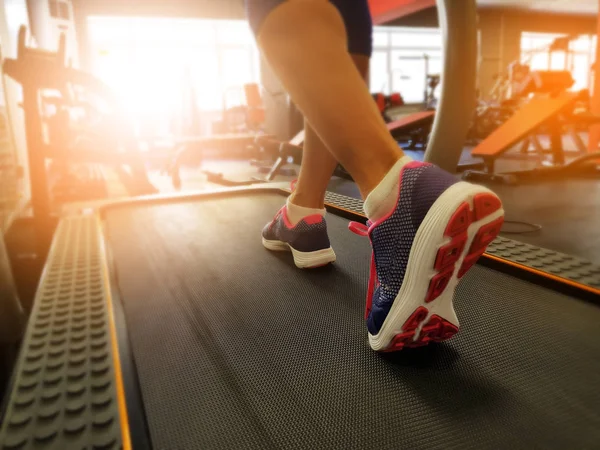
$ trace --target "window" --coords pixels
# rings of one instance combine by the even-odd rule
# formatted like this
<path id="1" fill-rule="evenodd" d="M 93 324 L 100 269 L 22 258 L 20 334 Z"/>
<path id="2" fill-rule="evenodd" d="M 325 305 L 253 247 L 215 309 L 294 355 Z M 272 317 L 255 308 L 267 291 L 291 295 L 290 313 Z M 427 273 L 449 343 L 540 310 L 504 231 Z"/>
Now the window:
<path id="1" fill-rule="evenodd" d="M 177 119 L 182 103 L 189 103 L 190 94 L 199 111 L 212 112 L 221 111 L 224 106 L 238 97 L 231 92 L 243 92 L 243 84 L 259 81 L 259 53 L 246 21 L 224 20 L 106 17 L 88 17 L 88 27 L 92 51 L 93 73 L 110 85 L 119 95 L 128 111 L 134 116 L 145 117 L 153 113 L 155 122 L 167 123 Z"/>
<path id="2" fill-rule="evenodd" d="M 388 51 L 382 50 L 374 50 L 370 64 L 370 88 L 371 92 L 376 93 L 380 92 L 383 93 L 387 93 L 391 91 L 390 86 L 388 62 Z"/>
<path id="3" fill-rule="evenodd" d="M 394 92 L 400 92 L 406 103 L 419 103 L 424 101 L 427 74 L 439 74 L 442 69 L 442 37 L 440 29 L 392 27 L 374 27 L 374 53 L 371 61 L 370 80 L 370 86 L 371 92 L 380 92 L 387 94 Z"/>
<path id="4" fill-rule="evenodd" d="M 373 46 L 376 47 L 387 47 L 389 44 L 389 32 L 388 32 L 384 30 L 378 31 L 379 30 L 374 30 L 373 35 Z"/>
<path id="5" fill-rule="evenodd" d="M 405 30 L 396 32 L 394 31 L 391 32 L 392 42 L 392 46 L 401 47 L 424 48 L 442 48 L 442 37 L 438 30 L 432 31 L 427 29 L 423 30 L 406 28 Z"/>
<path id="6" fill-rule="evenodd" d="M 549 47 L 556 39 L 565 36 L 560 34 L 539 33 L 523 32 L 521 36 L 521 62 L 530 65 L 532 70 L 569 70 L 575 80 L 572 90 L 578 90 L 590 88 L 591 79 L 591 67 L 595 58 L 596 36 L 584 35 L 577 36 L 570 40 L 567 51 L 549 51 Z"/>

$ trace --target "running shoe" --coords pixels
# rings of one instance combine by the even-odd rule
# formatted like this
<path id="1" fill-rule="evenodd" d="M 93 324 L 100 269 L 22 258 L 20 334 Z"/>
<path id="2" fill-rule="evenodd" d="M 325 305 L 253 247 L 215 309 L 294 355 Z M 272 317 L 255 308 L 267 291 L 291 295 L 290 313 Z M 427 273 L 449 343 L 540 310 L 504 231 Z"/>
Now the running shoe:
<path id="1" fill-rule="evenodd" d="M 286 206 L 282 206 L 272 221 L 265 226 L 262 232 L 262 241 L 265 248 L 274 251 L 291 251 L 295 264 L 299 268 L 317 268 L 335 262 L 336 256 L 330 244 L 325 219 L 321 214 L 309 215 L 293 226 L 287 215 Z"/>
<path id="2" fill-rule="evenodd" d="M 365 313 L 370 346 L 373 350 L 383 352 L 397 351 L 407 347 L 416 347 L 449 339 L 459 331 L 459 322 L 453 307 L 454 291 L 459 281 L 475 263 L 498 234 L 503 223 L 504 211 L 498 197 L 487 188 L 459 181 L 455 177 L 433 165 L 412 161 L 403 168 L 400 175 L 398 203 L 385 218 L 365 225 L 351 221 L 349 228 L 358 235 L 369 236 L 373 250 Z"/>

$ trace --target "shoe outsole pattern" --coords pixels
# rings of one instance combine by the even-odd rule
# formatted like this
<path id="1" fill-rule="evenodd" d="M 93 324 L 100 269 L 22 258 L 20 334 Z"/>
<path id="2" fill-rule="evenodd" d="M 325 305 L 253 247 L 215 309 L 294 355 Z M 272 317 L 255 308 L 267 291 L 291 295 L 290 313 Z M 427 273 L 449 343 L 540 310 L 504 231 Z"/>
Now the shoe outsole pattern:
<path id="1" fill-rule="evenodd" d="M 473 198 L 473 210 L 468 202 L 463 202 L 456 210 L 449 221 L 444 235 L 452 240 L 438 248 L 434 266 L 436 274 L 431 279 L 424 303 L 429 304 L 433 302 L 444 292 L 456 270 L 456 266 L 462 255 L 468 239 L 467 230 L 472 223 L 480 221 L 499 210 L 502 206 L 500 201 L 495 195 L 487 193 L 480 193 Z M 402 327 L 402 332 L 395 335 L 386 348 L 381 352 L 395 352 L 405 348 L 420 347 L 433 342 L 441 342 L 451 338 L 458 332 L 459 328 L 443 318 L 434 314 L 430 316 L 427 306 L 419 306 L 410 316 Z M 499 233 L 503 223 L 503 216 L 479 228 L 458 270 L 457 277 L 462 278 L 484 253 L 487 247 L 496 237 Z"/>

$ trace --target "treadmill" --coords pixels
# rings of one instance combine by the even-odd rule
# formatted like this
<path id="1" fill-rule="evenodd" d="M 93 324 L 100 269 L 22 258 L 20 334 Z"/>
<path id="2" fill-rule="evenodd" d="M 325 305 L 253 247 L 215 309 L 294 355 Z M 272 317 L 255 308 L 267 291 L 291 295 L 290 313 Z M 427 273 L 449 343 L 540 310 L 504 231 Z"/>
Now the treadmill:
<path id="1" fill-rule="evenodd" d="M 347 231 L 349 220 L 365 221 L 361 201 L 328 192 L 328 230 L 338 258 L 334 265 L 308 271 L 297 270 L 289 254 L 264 250 L 258 234 L 290 192 L 269 184 L 254 187 L 225 189 L 207 193 L 152 197 L 71 206 L 61 218 L 53 240 L 3 410 L 0 432 L 0 449 L 168 449 L 317 448 L 322 449 L 529 448 L 597 448 L 600 441 L 600 267 L 593 263 L 503 238 L 495 240 L 484 257 L 459 283 L 455 301 L 462 332 L 445 343 L 383 355 L 370 350 L 363 317 L 371 250 L 368 240 Z"/>

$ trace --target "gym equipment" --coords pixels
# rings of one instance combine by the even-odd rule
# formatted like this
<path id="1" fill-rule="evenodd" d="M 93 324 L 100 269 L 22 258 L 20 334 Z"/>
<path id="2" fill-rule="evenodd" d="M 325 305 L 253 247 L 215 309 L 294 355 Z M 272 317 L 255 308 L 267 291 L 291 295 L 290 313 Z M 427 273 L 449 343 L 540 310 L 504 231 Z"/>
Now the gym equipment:
<path id="1" fill-rule="evenodd" d="M 511 97 L 498 103 L 479 102 L 469 134 L 469 139 L 478 143 L 485 139 L 494 131 L 503 124 L 525 104 L 530 101 L 530 96 L 548 95 L 555 96 L 569 89 L 575 81 L 569 71 L 540 71 L 528 72 L 523 71 L 521 77 L 511 77 Z M 574 130 L 566 130 L 575 142 L 578 149 L 585 152 L 585 146 L 578 135 Z M 582 123 L 585 119 L 570 115 L 569 120 L 560 121 L 566 126 L 577 124 L 581 127 Z M 542 150 L 534 135 L 530 137 L 537 149 Z M 582 101 L 587 92 L 583 91 L 578 94 L 577 101 Z"/>
<path id="2" fill-rule="evenodd" d="M 246 154 L 255 157 L 250 161 L 251 165 L 256 166 L 259 173 L 264 173 L 264 176 L 254 176 L 249 179 L 237 180 L 229 179 L 221 171 L 203 170 L 207 181 L 224 186 L 245 186 L 263 182 L 273 181 L 277 175 L 296 176 L 296 170 L 292 168 L 285 168 L 285 164 L 300 164 L 302 159 L 302 147 L 304 139 L 304 132 L 300 131 L 290 142 L 281 141 L 270 135 L 256 134 L 252 143 L 246 146 Z M 386 122 L 392 122 L 386 112 L 391 108 L 403 105 L 403 100 L 400 94 L 394 93 L 388 96 L 379 93 L 372 96 Z M 192 150 L 187 148 L 178 151 L 166 171 L 171 177 L 173 186 L 177 189 L 181 189 L 182 185 L 180 173 L 181 156 L 202 150 L 197 148 Z M 352 179 L 349 173 L 339 165 L 335 171 L 334 175 L 347 179 Z"/>
<path id="3" fill-rule="evenodd" d="M 425 110 L 435 110 L 437 106 L 437 99 L 435 95 L 435 92 L 441 81 L 439 74 L 427 74 L 426 79 L 427 83 L 426 84 L 427 87 L 425 101 L 425 105 L 424 103 Z"/>
<path id="4" fill-rule="evenodd" d="M 420 111 L 402 117 L 392 122 L 388 123 L 388 128 L 393 137 L 398 141 L 406 144 L 406 148 L 412 150 L 419 149 L 423 150 L 426 148 L 434 119 L 435 111 Z"/>
<path id="5" fill-rule="evenodd" d="M 385 95 L 381 93 L 372 94 L 373 99 L 376 103 L 381 114 L 386 123 L 392 122 L 392 118 L 389 116 L 388 112 L 390 109 L 402 106 L 405 104 L 404 100 L 401 95 L 402 94 L 396 92 L 389 95 Z"/>
<path id="6" fill-rule="evenodd" d="M 260 167 L 259 172 L 265 172 L 266 176 L 254 176 L 249 179 L 237 180 L 230 179 L 220 172 L 202 171 L 207 177 L 207 181 L 224 186 L 244 186 L 273 181 L 277 175 L 296 176 L 296 171 L 292 169 L 284 169 L 285 164 L 300 164 L 302 157 L 302 147 L 304 139 L 304 133 L 300 132 L 289 142 L 280 141 L 272 136 L 259 136 L 255 139 L 253 148 L 273 155 L 272 161 L 267 160 L 260 163 L 250 162 Z M 417 160 L 423 160 L 423 152 L 426 148 L 434 118 L 435 111 L 420 111 L 390 122 L 387 125 L 392 135 L 409 156 Z M 472 157 L 467 150 L 462 156 L 456 169 L 460 172 L 467 170 L 474 170 L 483 168 L 483 161 Z M 177 190 L 182 187 L 179 171 L 179 164 L 175 164 L 169 172 L 171 176 L 173 185 Z M 332 175 L 352 181 L 351 175 L 339 164 Z"/>
<path id="7" fill-rule="evenodd" d="M 207 181 L 226 186 L 245 186 L 263 182 L 268 182 L 273 181 L 278 174 L 289 176 L 296 176 L 295 169 L 285 169 L 284 166 L 291 163 L 300 165 L 302 156 L 302 148 L 300 145 L 304 138 L 303 131 L 290 142 L 283 142 L 278 140 L 271 136 L 259 136 L 255 139 L 254 144 L 253 151 L 258 151 L 258 155 L 269 153 L 274 157 L 274 161 L 270 162 L 264 159 L 251 161 L 251 165 L 256 166 L 259 173 L 267 173 L 264 177 L 257 176 L 253 177 L 249 180 L 231 180 L 224 177 L 223 173 L 206 170 L 202 171 L 207 176 Z M 181 182 L 179 176 L 172 178 L 174 187 L 181 189 Z"/>
<path id="8" fill-rule="evenodd" d="M 285 256 L 264 250 L 258 236 L 266 220 L 283 202 L 287 192 L 266 188 L 235 188 L 202 195 L 132 199 L 100 206 L 73 208 L 60 223 L 19 356 L 0 433 L 0 448 L 241 448 L 364 448 L 533 447 L 592 448 L 600 439 L 600 421 L 595 411 L 600 400 L 600 341 L 597 266 L 503 238 L 492 244 L 486 257 L 460 282 L 456 303 L 464 331 L 446 344 L 385 355 L 374 354 L 366 342 L 363 310 L 371 248 L 368 241 L 347 231 L 348 219 L 364 221 L 361 201 L 328 195 L 328 228 L 339 259 L 335 265 L 312 271 L 298 271 Z"/>
<path id="9" fill-rule="evenodd" d="M 175 188 L 180 190 L 181 186 L 180 167 L 184 161 L 193 160 L 199 162 L 212 156 L 227 157 L 236 157 L 249 155 L 258 159 L 265 158 L 271 162 L 278 157 L 279 149 L 273 150 L 272 145 L 269 141 L 273 136 L 264 133 L 262 129 L 265 119 L 265 110 L 258 85 L 254 83 L 244 85 L 245 105 L 224 110 L 224 117 L 215 130 L 223 133 L 207 137 L 195 137 L 191 136 L 175 138 L 171 143 L 173 150 L 171 155 L 167 157 L 167 162 L 161 171 L 169 175 Z M 208 180 L 223 185 L 233 185 L 220 173 L 205 171 Z M 243 117 L 244 127 L 241 132 L 238 126 L 233 125 L 239 122 L 231 117 Z M 262 161 L 256 165 L 265 165 Z"/>
<path id="10" fill-rule="evenodd" d="M 425 152 L 429 143 L 429 139 L 435 116 L 435 111 L 431 110 L 421 111 L 404 116 L 388 124 L 388 128 L 393 137 L 396 139 L 406 154 L 416 160 L 423 160 Z M 457 166 L 453 171 L 462 172 L 468 170 L 475 170 L 483 168 L 483 162 L 478 158 L 471 156 L 469 150 L 464 150 L 461 155 Z"/>
<path id="11" fill-rule="evenodd" d="M 257 133 L 261 132 L 265 121 L 265 110 L 260 92 L 259 84 L 253 83 L 248 83 L 243 86 L 244 98 L 244 104 L 225 108 L 223 112 L 223 119 L 219 122 L 213 124 L 213 134 L 227 134 L 239 132 L 246 133 Z"/>
<path id="12" fill-rule="evenodd" d="M 518 107 L 524 96 L 519 96 L 514 92 L 519 90 L 530 73 L 530 67 L 517 61 L 513 61 L 508 67 L 507 74 L 502 73 L 496 74 L 494 85 L 485 99 L 478 98 L 477 103 L 467 137 L 468 142 L 475 145 L 485 139 L 496 129 L 512 116 Z"/>
<path id="13" fill-rule="evenodd" d="M 17 59 L 6 59 L 3 64 L 4 74 L 21 84 L 24 92 L 23 108 L 28 126 L 27 137 L 30 158 L 38 159 L 35 179 L 45 183 L 47 176 L 40 176 L 47 159 L 60 160 L 65 164 L 75 161 L 81 163 L 100 163 L 117 166 L 127 165 L 131 179 L 122 181 L 133 189 L 132 195 L 154 194 L 156 190 L 149 182 L 133 132 L 122 115 L 116 97 L 105 84 L 91 75 L 67 66 L 65 62 L 65 44 L 62 36 L 58 52 L 54 53 L 26 47 L 27 30 L 24 26 L 19 29 L 19 43 Z M 99 103 L 111 113 L 100 113 L 94 103 Z M 80 116 L 78 121 L 72 120 L 71 110 L 77 110 Z"/>
<path id="14" fill-rule="evenodd" d="M 451 173 L 455 171 L 461 158 L 476 103 L 477 49 L 477 29 L 473 25 L 477 19 L 476 5 L 471 1 L 452 2 L 448 0 L 438 0 L 437 5 L 440 27 L 442 31 L 444 58 L 437 105 L 431 136 L 424 157 L 425 161 L 430 162 Z"/>
<path id="15" fill-rule="evenodd" d="M 485 99 L 479 101 L 473 119 L 468 139 L 477 143 L 486 138 L 497 128 L 505 122 L 527 99 L 527 95 L 533 92 L 537 93 L 544 92 L 544 85 L 554 89 L 568 89 L 575 82 L 570 73 L 568 63 L 573 58 L 569 43 L 579 35 L 567 35 L 558 37 L 548 45 L 522 53 L 520 60 L 511 61 L 505 72 L 496 75 L 494 85 Z M 548 54 L 548 67 L 553 66 L 552 59 L 553 53 L 557 51 L 563 52 L 565 56 L 563 70 L 545 71 L 532 72 L 530 66 L 532 57 L 546 50 Z M 573 139 L 578 140 L 576 144 L 579 149 L 582 143 L 579 137 L 573 135 Z"/>
<path id="16" fill-rule="evenodd" d="M 467 137 L 468 142 L 474 145 L 478 144 L 509 119 L 514 114 L 516 107 L 514 101 L 505 101 L 500 104 L 496 104 L 484 102 L 479 102 L 474 115 L 472 124 Z"/>
<path id="17" fill-rule="evenodd" d="M 424 76 L 423 107 L 424 110 L 434 110 L 437 105 L 437 99 L 435 96 L 435 91 L 440 82 L 440 74 L 431 74 L 429 69 L 430 65 L 430 55 L 426 53 L 420 55 L 402 55 L 397 57 L 398 60 L 403 61 L 423 61 L 424 65 Z M 411 79 L 411 77 L 406 75 L 400 75 L 400 79 Z M 403 73 L 402 69 L 397 69 L 395 72 Z"/>
<path id="18" fill-rule="evenodd" d="M 181 181 L 180 170 L 183 163 L 191 160 L 200 164 L 202 160 L 215 155 L 225 155 L 230 156 L 240 154 L 250 155 L 260 152 L 259 148 L 255 142 L 262 137 L 267 138 L 271 135 L 261 135 L 238 133 L 233 134 L 202 137 L 181 137 L 174 139 L 172 145 L 176 149 L 172 152 L 172 156 L 168 156 L 162 172 L 170 176 L 174 187 L 177 189 L 181 188 Z"/>
<path id="19" fill-rule="evenodd" d="M 566 176 L 591 174 L 596 177 L 600 172 L 595 164 L 586 164 L 599 159 L 600 153 L 593 153 L 581 156 L 566 164 L 565 155 L 562 143 L 563 125 L 560 118 L 561 113 L 569 111 L 577 101 L 579 94 L 572 92 L 561 92 L 545 96 L 536 96 L 523 106 L 509 119 L 493 132 L 472 151 L 472 155 L 483 158 L 485 167 L 485 172 L 467 171 L 462 175 L 466 180 L 514 183 L 521 181 L 540 179 L 545 176 Z M 543 125 L 550 135 L 550 150 L 552 160 L 544 167 L 526 171 L 518 171 L 507 173 L 496 173 L 495 166 L 497 159 L 525 138 L 527 147 L 530 145 L 528 139 Z M 586 115 L 586 121 L 600 120 L 600 118 L 591 118 Z M 535 147 L 541 148 L 539 142 Z"/>
<path id="20" fill-rule="evenodd" d="M 62 106 L 84 103 L 76 98 L 78 91 L 102 99 L 114 114 L 118 114 L 117 101 L 108 87 L 99 80 L 88 74 L 67 66 L 65 60 L 66 51 L 65 36 L 61 35 L 57 53 L 26 47 L 27 29 L 23 25 L 19 30 L 17 59 L 6 58 L 3 62 L 3 73 L 20 84 L 23 90 L 23 104 L 31 185 L 31 205 L 36 224 L 37 253 L 42 262 L 45 257 L 56 222 L 50 196 L 47 164 L 49 160 L 58 161 L 63 168 L 71 164 L 103 163 L 119 167 L 126 165 L 129 169 L 128 177 L 122 179 L 132 194 L 141 195 L 157 192 L 148 179 L 141 156 L 135 147 L 135 139 L 120 117 L 110 116 L 96 128 L 90 128 L 88 132 L 74 135 L 70 134 L 67 114 Z M 42 109 L 44 102 L 60 106 L 55 117 L 44 117 Z M 45 95 L 49 90 L 60 94 L 60 99 L 51 99 Z M 82 189 L 80 185 L 71 186 L 72 190 Z M 90 183 L 95 184 L 102 180 L 92 179 Z M 92 104 L 85 102 L 88 109 Z"/>

